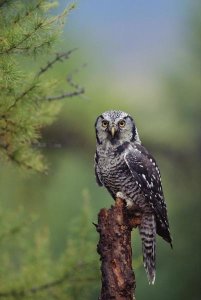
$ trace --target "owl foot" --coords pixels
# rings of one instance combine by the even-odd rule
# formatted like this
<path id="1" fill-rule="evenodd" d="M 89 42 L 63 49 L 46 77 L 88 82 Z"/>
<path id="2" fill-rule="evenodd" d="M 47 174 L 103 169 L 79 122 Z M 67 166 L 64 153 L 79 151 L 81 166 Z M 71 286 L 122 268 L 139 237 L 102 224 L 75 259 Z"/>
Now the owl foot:
<path id="1" fill-rule="evenodd" d="M 132 209 L 134 206 L 134 204 L 132 200 L 128 199 L 126 199 L 126 205 L 127 209 Z"/>
<path id="2" fill-rule="evenodd" d="M 117 198 L 121 198 L 122 200 L 126 200 L 126 196 L 121 192 L 117 192 L 116 195 Z"/>
<path id="3" fill-rule="evenodd" d="M 134 204 L 132 200 L 127 198 L 122 192 L 117 192 L 116 195 L 117 198 L 122 198 L 120 199 L 125 200 L 126 204 L 126 208 L 128 209 L 132 209 L 134 206 Z"/>

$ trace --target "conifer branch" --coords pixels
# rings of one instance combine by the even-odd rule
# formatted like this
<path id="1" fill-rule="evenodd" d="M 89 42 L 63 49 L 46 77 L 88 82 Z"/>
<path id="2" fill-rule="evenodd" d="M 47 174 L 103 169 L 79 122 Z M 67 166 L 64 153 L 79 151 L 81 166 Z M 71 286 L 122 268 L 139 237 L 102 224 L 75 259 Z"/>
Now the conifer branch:
<path id="1" fill-rule="evenodd" d="M 14 19 L 13 24 L 17 24 L 20 20 L 21 21 L 26 18 L 30 16 L 31 16 L 31 14 L 35 11 L 40 8 L 41 4 L 45 1 L 44 0 L 40 0 L 36 5 L 31 7 L 26 11 L 24 15 L 18 14 L 16 18 Z"/>
<path id="2" fill-rule="evenodd" d="M 47 94 L 47 90 L 50 83 L 49 79 L 42 80 L 41 76 L 44 74 L 59 61 L 63 61 L 68 58 L 75 49 L 73 49 L 65 53 L 56 53 L 56 56 L 37 72 L 33 76 L 29 76 L 30 70 L 25 70 L 17 62 L 16 54 L 29 54 L 34 57 L 40 52 L 44 54 L 46 48 L 51 48 L 55 41 L 64 17 L 68 13 L 74 8 L 74 3 L 70 4 L 61 14 L 54 17 L 48 11 L 56 4 L 45 0 L 34 0 L 27 4 L 26 1 L 0 0 L 0 9 L 1 21 L 3 25 L 2 30 L 0 56 L 1 71 L 0 80 L 2 82 L 1 95 L 2 101 L 0 109 L 0 151 L 5 160 L 13 162 L 18 165 L 41 172 L 45 169 L 45 164 L 42 159 L 42 155 L 37 151 L 33 151 L 33 145 L 38 139 L 38 130 L 53 121 L 53 117 L 59 109 L 59 104 L 50 105 L 47 100 L 61 99 L 76 96 L 84 93 L 84 89 L 72 81 L 72 75 L 66 80 L 72 89 L 68 92 L 64 91 L 63 95 L 53 96 Z M 14 125 L 9 123 L 14 121 Z M 42 114 L 39 113 L 42 109 Z M 54 107 L 56 108 L 54 113 Z"/>
<path id="3" fill-rule="evenodd" d="M 49 69 L 57 62 L 60 61 L 61 63 L 64 59 L 68 59 L 70 57 L 71 53 L 75 51 L 76 50 L 77 50 L 75 47 L 74 49 L 67 51 L 69 52 L 61 53 L 56 53 L 56 54 L 55 58 L 51 61 L 48 62 L 45 67 L 41 68 L 39 72 L 36 75 L 36 77 L 39 77 Z"/>
<path id="4" fill-rule="evenodd" d="M 46 97 L 46 100 L 51 101 L 56 100 L 60 100 L 66 98 L 71 98 L 75 96 L 78 96 L 84 93 L 85 92 L 84 88 L 80 88 L 79 90 L 73 92 L 69 92 L 65 93 L 59 95 Z"/>
<path id="5" fill-rule="evenodd" d="M 15 107 L 19 100 L 21 100 L 23 98 L 36 87 L 36 85 L 34 82 L 32 85 L 27 88 L 24 92 L 17 97 L 15 99 L 13 103 L 13 104 L 8 107 L 7 112 L 8 112 L 13 108 Z"/>
<path id="6" fill-rule="evenodd" d="M 6 151 L 7 158 L 14 163 L 20 167 L 24 167 L 28 170 L 31 170 L 36 171 L 36 169 L 31 165 L 27 163 L 25 162 L 27 161 L 21 161 L 17 160 L 13 154 L 8 152 L 9 145 L 7 144 L 3 144 L 1 141 L 0 146 L 0 147 Z"/>
<path id="7" fill-rule="evenodd" d="M 10 154 L 7 154 L 9 159 L 20 167 L 23 167 L 27 169 L 27 170 L 31 170 L 36 171 L 36 169 L 32 166 L 24 161 L 20 161 L 15 158 L 14 155 Z"/>
<path id="8" fill-rule="evenodd" d="M 48 62 L 45 67 L 41 68 L 39 72 L 35 75 L 35 77 L 31 86 L 30 86 L 23 92 L 18 96 L 17 96 L 12 104 L 8 107 L 7 111 L 9 111 L 13 108 L 15 107 L 19 100 L 23 99 L 24 97 L 36 87 L 36 80 L 43 74 L 47 71 L 56 63 L 60 61 L 61 62 L 65 59 L 69 59 L 71 53 L 78 49 L 75 48 L 68 51 L 69 52 L 60 53 L 56 53 L 56 54 L 55 58 Z M 72 84 L 72 80 L 71 82 L 70 79 L 68 81 L 70 85 L 76 87 L 76 89 L 78 90 L 71 93 L 62 94 L 64 95 L 46 97 L 46 100 L 54 100 L 59 99 L 76 96 L 81 94 L 84 93 L 84 89 L 78 86 L 79 85 Z"/>
<path id="9" fill-rule="evenodd" d="M 29 39 L 32 38 L 35 33 L 41 28 L 42 28 L 43 24 L 44 23 L 40 22 L 35 26 L 33 31 L 29 32 L 26 34 L 24 34 L 24 37 L 16 43 L 15 43 L 12 45 L 7 49 L 6 49 L 2 52 L 0 52 L 0 54 L 9 54 L 12 50 L 17 49 L 18 45 L 19 46 Z M 29 49 L 32 47 L 30 46 L 27 48 Z"/>
<path id="10" fill-rule="evenodd" d="M 9 151 L 9 144 L 7 143 L 3 143 L 5 142 L 0 141 L 0 149 L 1 147 L 4 151 L 5 149 L 6 154 L 8 159 L 20 167 L 25 167 L 27 169 L 35 171 L 35 168 L 31 165 L 25 161 L 20 161 L 15 158 L 14 154 Z M 46 169 L 44 172 L 45 173 Z"/>
<path id="11" fill-rule="evenodd" d="M 49 40 L 42 42 L 42 43 L 35 46 L 34 45 L 32 49 L 33 53 L 37 52 L 35 51 L 45 46 L 46 45 L 50 46 L 48 45 L 50 45 L 50 41 Z M 23 47 L 16 47 L 16 50 L 21 51 L 27 51 L 31 48 L 29 46 L 25 46 Z"/>
<path id="12" fill-rule="evenodd" d="M 81 67 L 81 68 L 78 68 L 74 70 L 74 71 L 69 74 L 68 75 L 66 79 L 69 85 L 77 90 L 81 89 L 81 88 L 78 84 L 73 81 L 73 74 L 75 74 L 79 72 L 82 67 L 83 68 L 86 67 L 86 64 L 83 64 Z"/>
<path id="13" fill-rule="evenodd" d="M 39 29 L 46 28 L 54 24 L 65 16 L 68 12 L 74 8 L 74 4 L 71 4 L 68 9 L 64 10 L 61 14 L 51 18 L 46 18 L 39 20 L 37 24 L 36 23 L 33 29 L 33 30 L 28 32 L 24 34 L 24 36 L 15 43 L 11 44 L 10 47 L 9 47 L 1 52 L 0 53 L 1 55 L 5 54 L 9 54 L 12 50 L 17 50 L 20 48 L 20 50 L 27 50 L 35 48 L 32 44 L 28 45 L 24 47 L 19 47 L 19 46 L 24 44 L 27 40 L 33 39 L 34 36 L 38 33 Z M 45 1 L 41 0 L 36 4 L 36 6 L 29 9 L 23 16 L 19 15 L 14 19 L 13 24 L 15 24 L 22 20 L 23 18 L 31 16 L 31 13 L 36 10 L 40 8 L 41 3 Z M 4 5 L 5 3 L 9 1 L 10 0 L 6 0 L 2 2 L 2 5 L 0 2 L 0 7 Z"/>
<path id="14" fill-rule="evenodd" d="M 67 92 L 59 95 L 53 96 L 49 96 L 45 98 L 48 100 L 48 101 L 64 99 L 65 98 L 71 98 L 75 96 L 79 96 L 85 93 L 85 89 L 73 81 L 73 74 L 78 73 L 79 71 L 79 69 L 75 69 L 72 73 L 68 74 L 67 78 L 66 78 L 68 85 L 75 89 L 73 92 Z M 81 67 L 85 67 L 87 65 L 85 64 Z"/>

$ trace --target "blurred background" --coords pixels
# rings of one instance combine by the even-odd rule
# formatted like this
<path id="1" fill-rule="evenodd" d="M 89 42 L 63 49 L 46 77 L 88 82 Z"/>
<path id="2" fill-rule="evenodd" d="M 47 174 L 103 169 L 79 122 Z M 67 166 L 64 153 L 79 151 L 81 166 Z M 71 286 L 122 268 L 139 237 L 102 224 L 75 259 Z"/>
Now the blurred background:
<path id="1" fill-rule="evenodd" d="M 96 185 L 93 166 L 93 157 L 95 150 L 95 142 L 94 123 L 97 116 L 106 110 L 115 109 L 126 111 L 134 117 L 142 142 L 154 155 L 161 169 L 163 186 L 167 204 L 174 247 L 173 251 L 160 237 L 157 241 L 157 274 L 155 286 L 149 286 L 142 263 L 141 252 L 141 244 L 137 231 L 133 231 L 133 245 L 134 267 L 137 284 L 136 299 L 187 299 L 196 300 L 200 298 L 201 261 L 200 257 L 201 239 L 200 229 L 201 221 L 200 187 L 201 139 L 200 115 L 201 105 L 201 1 L 180 0 L 158 1 L 132 0 L 118 1 L 111 0 L 95 1 L 86 0 L 77 2 L 77 6 L 68 18 L 58 49 L 78 48 L 68 66 L 61 64 L 50 72 L 60 80 L 61 90 L 65 84 L 65 75 L 69 70 L 80 69 L 74 76 L 86 91 L 84 96 L 65 101 L 58 119 L 53 125 L 43 130 L 43 140 L 48 146 L 43 149 L 49 165 L 48 175 L 26 175 L 7 166 L 2 166 L 0 172 L 0 186 L 2 206 L 15 214 L 20 207 L 24 207 L 24 213 L 28 218 L 33 215 L 38 215 L 35 228 L 49 228 L 51 256 L 56 260 L 65 251 L 67 240 L 73 237 L 68 228 L 76 230 L 77 220 L 87 211 L 88 232 L 81 236 L 83 250 L 89 239 L 90 245 L 87 249 L 87 257 L 98 262 L 99 258 L 95 251 L 98 237 L 91 222 L 96 222 L 99 210 L 104 207 L 110 207 L 113 201 L 107 192 Z M 74 286 L 74 291 L 68 299 L 98 299 L 100 283 L 98 275 L 81 286 Z M 66 1 L 59 0 L 58 12 L 66 6 Z M 84 255 L 76 248 L 78 257 Z M 31 232 L 26 238 L 32 238 Z"/>

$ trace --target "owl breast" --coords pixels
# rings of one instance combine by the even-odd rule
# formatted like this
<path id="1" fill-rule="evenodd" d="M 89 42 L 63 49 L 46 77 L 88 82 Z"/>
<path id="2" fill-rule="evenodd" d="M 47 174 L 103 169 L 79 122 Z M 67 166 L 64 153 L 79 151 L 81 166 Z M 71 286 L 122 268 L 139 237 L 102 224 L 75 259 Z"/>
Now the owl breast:
<path id="1" fill-rule="evenodd" d="M 121 192 L 126 198 L 126 200 L 133 201 L 133 203 L 136 208 L 145 212 L 150 212 L 151 209 L 139 184 L 138 180 L 131 173 L 128 167 L 124 158 L 124 153 L 120 154 L 116 150 L 112 151 L 107 152 L 103 151 L 99 151 L 99 160 L 98 165 L 100 170 L 101 180 L 104 185 L 115 200 L 117 192 Z"/>
<path id="2" fill-rule="evenodd" d="M 103 183 L 110 193 L 112 194 L 113 198 L 115 198 L 117 192 L 121 192 L 127 197 L 134 200 L 136 194 L 140 195 L 139 194 L 139 192 L 138 187 L 127 166 L 125 161 L 124 160 L 123 155 L 118 155 L 117 156 L 115 152 L 112 152 L 108 153 L 104 153 L 100 156 L 99 161 L 99 166 L 101 175 L 101 179 Z"/>

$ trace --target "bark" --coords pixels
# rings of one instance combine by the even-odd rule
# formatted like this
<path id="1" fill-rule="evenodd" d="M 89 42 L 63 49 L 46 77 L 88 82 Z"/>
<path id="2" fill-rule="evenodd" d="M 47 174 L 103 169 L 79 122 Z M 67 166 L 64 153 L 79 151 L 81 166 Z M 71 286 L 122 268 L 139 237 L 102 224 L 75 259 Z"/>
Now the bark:
<path id="1" fill-rule="evenodd" d="M 134 218 L 129 216 L 124 200 L 117 198 L 114 206 L 109 209 L 103 209 L 99 212 L 97 230 L 101 236 L 97 248 L 97 250 L 100 255 L 101 264 L 102 282 L 101 294 L 99 299 L 102 300 L 131 300 L 135 299 L 134 295 L 136 283 L 135 280 L 135 276 L 132 267 L 132 258 L 131 235 L 132 228 L 140 224 L 140 215 Z"/>

